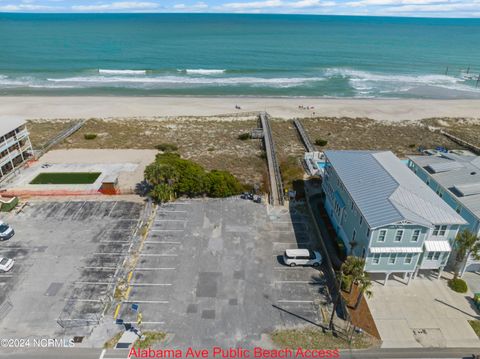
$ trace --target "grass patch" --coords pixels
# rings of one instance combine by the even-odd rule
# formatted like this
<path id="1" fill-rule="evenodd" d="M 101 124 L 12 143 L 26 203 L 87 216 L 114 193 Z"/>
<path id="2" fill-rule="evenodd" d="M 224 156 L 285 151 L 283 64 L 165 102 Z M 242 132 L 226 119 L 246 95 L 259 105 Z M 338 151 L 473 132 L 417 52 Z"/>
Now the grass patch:
<path id="1" fill-rule="evenodd" d="M 471 326 L 479 338 L 480 338 L 480 320 L 470 320 L 468 321 Z"/>
<path id="2" fill-rule="evenodd" d="M 373 344 L 371 339 L 364 334 L 354 334 L 351 345 L 345 340 L 335 336 L 328 332 L 324 333 L 321 329 L 313 328 L 302 328 L 300 329 L 294 329 L 276 330 L 270 335 L 273 342 L 283 348 L 292 348 L 315 349 L 337 349 L 347 348 L 362 349 L 371 347 Z"/>
<path id="3" fill-rule="evenodd" d="M 84 135 L 84 139 L 87 140 L 92 140 L 97 138 L 97 134 L 93 133 L 85 133 Z"/>
<path id="4" fill-rule="evenodd" d="M 101 172 L 54 172 L 50 173 L 41 173 L 34 178 L 29 184 L 91 184 L 95 182 L 99 176 L 100 176 Z"/>
<path id="5" fill-rule="evenodd" d="M 143 332 L 142 338 L 140 338 L 134 343 L 134 347 L 144 349 L 148 348 L 153 346 L 152 345 L 157 343 L 165 339 L 166 335 L 167 334 L 163 332 L 151 331 L 145 331 L 147 332 Z"/>
<path id="6" fill-rule="evenodd" d="M 103 346 L 104 349 L 113 349 L 116 345 L 121 337 L 123 333 L 124 332 L 120 332 L 116 334 L 112 337 L 112 338 L 105 342 Z"/>

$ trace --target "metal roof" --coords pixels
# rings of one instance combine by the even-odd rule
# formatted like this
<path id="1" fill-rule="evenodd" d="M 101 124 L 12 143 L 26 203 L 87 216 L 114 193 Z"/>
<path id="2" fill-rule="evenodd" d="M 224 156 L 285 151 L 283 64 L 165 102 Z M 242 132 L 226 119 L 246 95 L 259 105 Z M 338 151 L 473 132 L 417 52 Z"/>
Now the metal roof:
<path id="1" fill-rule="evenodd" d="M 371 228 L 400 223 L 409 223 L 423 225 L 429 227 L 435 224 L 466 224 L 464 220 L 411 171 L 391 151 L 325 151 L 325 154 L 358 208 Z"/>
<path id="2" fill-rule="evenodd" d="M 424 242 L 426 251 L 431 252 L 449 252 L 451 251 L 451 247 L 448 241 L 446 240 L 428 240 Z"/>
<path id="3" fill-rule="evenodd" d="M 25 124 L 25 119 L 17 116 L 2 116 L 4 115 L 0 116 L 0 136 L 2 136 Z"/>
<path id="4" fill-rule="evenodd" d="M 480 219 L 480 191 L 478 191 L 480 184 L 480 157 L 473 155 L 461 155 L 450 153 L 448 155 L 444 154 L 437 156 L 410 156 L 410 160 L 420 167 L 425 169 L 430 177 L 442 186 L 444 190 L 450 192 L 453 198 L 468 210 L 475 216 Z M 437 173 L 432 173 L 429 169 L 431 165 L 446 165 L 454 162 L 456 168 L 451 170 Z"/>

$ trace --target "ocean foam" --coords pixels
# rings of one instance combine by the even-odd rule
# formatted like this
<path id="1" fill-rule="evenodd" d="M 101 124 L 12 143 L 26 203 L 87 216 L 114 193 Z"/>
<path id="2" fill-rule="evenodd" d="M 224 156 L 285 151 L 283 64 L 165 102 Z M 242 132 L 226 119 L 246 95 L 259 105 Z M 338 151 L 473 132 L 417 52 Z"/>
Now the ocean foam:
<path id="1" fill-rule="evenodd" d="M 97 86 L 109 85 L 118 86 L 130 84 L 145 85 L 172 85 L 181 86 L 183 85 L 206 86 L 212 85 L 221 86 L 249 85 L 254 86 L 289 87 L 300 86 L 310 82 L 321 81 L 325 78 L 314 77 L 316 78 L 271 78 L 249 77 L 224 77 L 220 78 L 200 77 L 165 76 L 151 77 L 134 77 L 112 76 L 84 76 L 86 77 L 55 78 L 50 78 L 47 80 L 51 82 L 77 84 L 81 85 L 87 84 L 91 86 Z"/>
<path id="2" fill-rule="evenodd" d="M 147 70 L 126 70 L 108 69 L 100 69 L 98 70 L 99 74 L 110 75 L 145 75 L 147 72 Z"/>
<path id="3" fill-rule="evenodd" d="M 426 74 L 422 75 L 410 74 L 387 74 L 356 70 L 345 68 L 329 68 L 324 71 L 325 76 L 329 78 L 340 77 L 347 79 L 352 88 L 359 94 L 365 95 L 368 94 L 370 95 L 404 93 L 421 86 L 431 86 L 441 88 L 447 90 L 455 90 L 472 92 L 476 93 L 480 89 L 476 89 L 471 86 L 467 85 L 463 79 L 451 76 L 438 74 Z"/>
<path id="4" fill-rule="evenodd" d="M 180 69 L 177 71 L 187 73 L 187 74 L 202 75 L 215 75 L 222 74 L 226 72 L 226 70 L 222 69 L 188 69 L 182 70 Z"/>

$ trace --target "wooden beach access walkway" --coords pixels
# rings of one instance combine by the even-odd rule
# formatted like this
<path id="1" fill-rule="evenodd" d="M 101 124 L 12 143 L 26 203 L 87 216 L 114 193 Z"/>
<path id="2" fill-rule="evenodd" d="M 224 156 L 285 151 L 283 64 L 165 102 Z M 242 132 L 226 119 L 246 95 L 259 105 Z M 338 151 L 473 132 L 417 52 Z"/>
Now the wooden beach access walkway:
<path id="1" fill-rule="evenodd" d="M 294 119 L 293 122 L 296 128 L 305 147 L 307 152 L 315 152 L 316 150 L 314 146 L 311 142 L 302 124 L 299 119 Z"/>
<path id="2" fill-rule="evenodd" d="M 270 202 L 273 206 L 280 206 L 284 204 L 283 189 L 283 185 L 278 162 L 275 150 L 272 133 L 269 121 L 269 115 L 265 112 L 260 112 L 260 120 L 261 124 L 264 134 L 263 138 L 267 159 L 270 187 L 270 194 L 269 198 Z"/>

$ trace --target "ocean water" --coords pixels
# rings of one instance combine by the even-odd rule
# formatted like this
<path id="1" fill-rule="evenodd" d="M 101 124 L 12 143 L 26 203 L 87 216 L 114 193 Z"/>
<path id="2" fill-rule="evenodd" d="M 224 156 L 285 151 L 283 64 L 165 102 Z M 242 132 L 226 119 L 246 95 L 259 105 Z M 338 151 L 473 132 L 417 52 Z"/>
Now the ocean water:
<path id="1" fill-rule="evenodd" d="M 331 16 L 194 14 L 0 14 L 0 95 L 146 95 L 301 96 L 374 98 L 480 98 L 480 80 L 476 88 L 480 68 L 480 19 L 438 19 Z"/>

